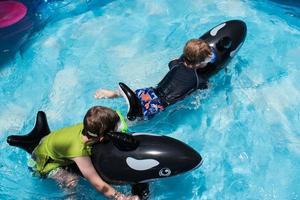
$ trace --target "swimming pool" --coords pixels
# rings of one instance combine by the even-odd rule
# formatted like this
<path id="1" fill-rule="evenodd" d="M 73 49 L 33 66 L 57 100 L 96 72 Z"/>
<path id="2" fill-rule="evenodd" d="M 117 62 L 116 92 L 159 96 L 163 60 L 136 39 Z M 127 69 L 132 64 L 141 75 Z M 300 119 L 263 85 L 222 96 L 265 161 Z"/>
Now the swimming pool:
<path id="1" fill-rule="evenodd" d="M 244 0 L 228 1 L 222 0 L 200 1 L 190 0 L 180 1 L 162 0 L 124 0 L 106 1 L 100 4 L 96 1 L 69 1 L 50 1 L 42 6 L 40 11 L 47 19 L 47 24 L 27 41 L 26 45 L 15 59 L 0 68 L 0 156 L 0 199 L 99 199 L 103 198 L 83 179 L 74 191 L 62 191 L 53 181 L 36 179 L 30 175 L 26 166 L 27 154 L 19 149 L 6 145 L 6 136 L 13 134 L 26 134 L 33 126 L 37 110 L 45 110 L 51 130 L 81 121 L 87 109 L 96 103 L 126 112 L 127 107 L 123 99 L 109 100 L 95 100 L 92 95 L 97 88 L 117 88 L 117 82 L 122 81 L 134 88 L 156 84 L 168 70 L 167 62 L 181 53 L 182 47 L 187 39 L 199 36 L 215 25 L 230 19 L 242 19 L 247 23 L 248 33 L 245 43 L 238 53 L 225 70 L 220 71 L 212 80 L 209 90 L 196 93 L 147 123 L 133 127 L 132 131 L 143 131 L 165 134 L 184 141 L 201 153 L 204 159 L 203 165 L 195 171 L 176 177 L 151 183 L 151 199 L 296 199 L 300 199 L 299 183 L 300 167 L 300 79 L 300 40 L 299 7 L 274 1 L 251 1 Z M 126 186 L 119 189 L 126 191 Z"/>

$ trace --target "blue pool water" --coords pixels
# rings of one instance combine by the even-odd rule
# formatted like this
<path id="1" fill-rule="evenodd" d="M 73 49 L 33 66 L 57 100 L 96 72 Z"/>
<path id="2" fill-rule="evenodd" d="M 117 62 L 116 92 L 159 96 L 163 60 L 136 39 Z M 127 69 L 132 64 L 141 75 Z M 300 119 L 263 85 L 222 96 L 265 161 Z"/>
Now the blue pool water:
<path id="1" fill-rule="evenodd" d="M 51 180 L 42 180 L 31 176 L 26 166 L 27 155 L 24 151 L 7 145 L 6 136 L 13 134 L 24 134 L 30 131 L 34 125 L 36 112 L 43 109 L 46 113 L 52 130 L 81 121 L 87 109 L 94 105 L 104 105 L 126 112 L 127 108 L 123 98 L 112 100 L 95 100 L 92 95 L 97 88 L 117 88 L 117 82 L 122 81 L 134 88 L 155 85 L 167 71 L 169 60 L 180 55 L 186 39 L 198 37 L 212 27 L 224 21 L 232 19 L 243 19 L 248 25 L 248 35 L 243 46 L 225 70 L 220 71 L 211 81 L 210 87 L 207 91 L 195 93 L 150 121 L 134 126 L 132 130 L 158 133 L 174 137 L 187 143 L 201 153 L 204 159 L 203 165 L 192 172 L 172 178 L 156 181 L 151 184 L 151 199 L 200 199 L 204 200 L 219 199 L 247 199 L 251 200 L 272 199 L 300 199 L 300 76 L 300 40 L 299 7 L 294 3 L 282 4 L 278 1 L 222 0 L 201 1 L 197 0 L 182 0 L 178 1 L 166 0 L 120 0 L 99 2 L 98 1 L 50 1 L 41 7 L 40 14 L 48 19 L 46 25 L 39 31 L 31 36 L 14 60 L 1 67 L 0 74 L 0 199 L 104 199 L 83 179 L 75 190 L 64 191 Z M 123 191 L 129 191 L 129 187 L 123 186 L 117 188 Z"/>

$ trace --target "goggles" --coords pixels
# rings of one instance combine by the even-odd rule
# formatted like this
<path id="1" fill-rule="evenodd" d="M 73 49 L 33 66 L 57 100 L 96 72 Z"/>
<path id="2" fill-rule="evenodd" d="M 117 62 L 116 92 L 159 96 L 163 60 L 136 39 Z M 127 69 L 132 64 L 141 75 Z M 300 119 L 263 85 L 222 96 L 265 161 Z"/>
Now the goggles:
<path id="1" fill-rule="evenodd" d="M 96 138 L 100 136 L 96 134 L 89 131 L 86 132 L 89 137 Z"/>

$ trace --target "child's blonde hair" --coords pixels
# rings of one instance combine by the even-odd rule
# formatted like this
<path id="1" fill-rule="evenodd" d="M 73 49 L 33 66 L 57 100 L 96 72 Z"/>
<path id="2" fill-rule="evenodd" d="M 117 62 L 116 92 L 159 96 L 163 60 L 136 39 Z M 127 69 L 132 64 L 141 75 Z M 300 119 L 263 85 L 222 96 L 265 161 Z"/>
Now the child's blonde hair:
<path id="1" fill-rule="evenodd" d="M 192 39 L 188 41 L 187 42 L 183 50 L 183 53 L 185 61 L 187 64 L 192 66 L 198 63 L 200 63 L 202 62 L 208 57 L 212 54 L 212 51 L 208 44 L 204 41 L 200 39 Z"/>

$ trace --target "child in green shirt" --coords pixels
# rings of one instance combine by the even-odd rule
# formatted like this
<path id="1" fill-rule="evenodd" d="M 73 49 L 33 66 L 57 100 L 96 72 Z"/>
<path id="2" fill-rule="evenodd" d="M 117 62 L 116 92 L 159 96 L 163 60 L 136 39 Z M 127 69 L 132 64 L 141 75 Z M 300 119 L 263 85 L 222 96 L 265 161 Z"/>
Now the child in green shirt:
<path id="1" fill-rule="evenodd" d="M 90 157 L 91 153 L 91 145 L 99 141 L 103 141 L 105 133 L 112 131 L 117 131 L 124 120 L 117 112 L 109 108 L 100 106 L 95 106 L 88 110 L 84 118 L 83 123 L 60 129 L 51 133 L 43 138 L 39 144 L 34 150 L 32 154 L 31 166 L 32 170 L 44 177 L 55 179 L 63 187 L 75 187 L 79 179 L 79 176 L 66 170 L 65 167 L 75 162 L 83 176 L 100 192 L 107 197 L 117 200 L 139 200 L 138 196 L 125 195 L 118 192 L 111 186 L 102 180 L 96 171 L 93 165 Z"/>

